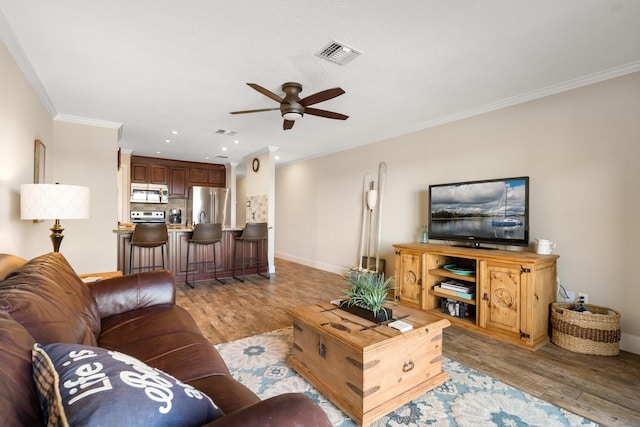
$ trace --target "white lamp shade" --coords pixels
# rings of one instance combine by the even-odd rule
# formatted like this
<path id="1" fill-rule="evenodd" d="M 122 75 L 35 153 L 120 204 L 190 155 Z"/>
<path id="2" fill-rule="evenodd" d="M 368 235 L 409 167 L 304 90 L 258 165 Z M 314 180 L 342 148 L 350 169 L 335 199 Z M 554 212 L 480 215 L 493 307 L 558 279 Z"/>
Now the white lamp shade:
<path id="1" fill-rule="evenodd" d="M 21 219 L 25 220 L 34 219 L 85 219 L 90 217 L 90 189 L 87 187 L 70 185 L 52 184 L 21 184 Z"/>

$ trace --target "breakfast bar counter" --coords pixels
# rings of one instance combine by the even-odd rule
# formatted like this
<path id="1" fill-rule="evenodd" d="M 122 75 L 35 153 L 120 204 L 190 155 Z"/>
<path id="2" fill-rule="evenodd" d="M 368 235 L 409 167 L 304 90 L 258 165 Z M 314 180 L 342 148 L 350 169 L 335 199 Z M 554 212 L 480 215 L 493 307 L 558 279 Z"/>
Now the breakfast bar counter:
<path id="1" fill-rule="evenodd" d="M 168 225 L 168 241 L 165 250 L 165 268 L 171 271 L 174 275 L 177 283 L 185 283 L 187 269 L 186 258 L 188 241 L 192 235 L 193 227 L 180 225 Z M 221 245 L 215 244 L 216 258 L 219 264 L 224 260 L 224 269 L 218 269 L 217 277 L 231 277 L 235 247 L 235 237 L 242 235 L 243 227 L 224 227 Z M 195 272 L 195 281 L 213 279 L 213 258 L 211 246 L 196 245 L 192 244 L 190 250 L 190 270 L 194 269 L 193 262 L 195 257 L 199 263 Z M 117 248 L 118 252 L 117 263 L 118 270 L 128 275 L 131 249 L 131 238 L 135 226 L 120 226 L 114 230 L 118 237 Z M 152 250 L 137 248 L 134 258 L 134 269 L 138 267 L 140 260 L 144 260 L 143 265 L 162 265 L 162 250 L 158 247 Z M 247 258 L 255 258 L 257 255 L 253 247 L 250 252 L 247 247 Z M 257 272 L 255 267 L 247 269 L 247 274 L 253 274 Z M 190 281 L 193 273 L 189 271 Z M 267 251 L 259 251 L 261 255 Z M 262 264 L 266 266 L 266 258 Z M 206 264 L 199 264 L 206 260 Z"/>

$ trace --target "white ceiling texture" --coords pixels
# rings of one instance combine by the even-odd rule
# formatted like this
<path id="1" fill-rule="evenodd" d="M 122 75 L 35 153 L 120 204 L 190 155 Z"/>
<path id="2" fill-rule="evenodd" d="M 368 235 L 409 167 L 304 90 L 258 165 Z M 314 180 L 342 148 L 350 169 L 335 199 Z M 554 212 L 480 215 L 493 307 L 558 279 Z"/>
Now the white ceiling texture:
<path id="1" fill-rule="evenodd" d="M 243 164 L 247 157 L 273 146 L 281 164 L 332 153 L 640 70 L 640 1 L 634 0 L 399 0 L 106 0 L 0 0 L 0 35 L 54 117 L 72 121 L 122 124 L 120 145 L 134 154 L 192 161 Z M 285 132 L 279 110 L 231 116 L 230 111 L 279 107 L 277 102 L 245 85 L 254 82 L 281 96 L 281 83 L 293 81 L 303 84 L 301 98 L 329 88 L 340 87 L 347 93 L 313 106 L 350 116 L 344 121 L 306 115 Z M 335 40 L 361 53 L 344 66 L 320 58 L 315 54 Z M 219 134 L 220 129 L 238 132 L 234 135 Z"/>

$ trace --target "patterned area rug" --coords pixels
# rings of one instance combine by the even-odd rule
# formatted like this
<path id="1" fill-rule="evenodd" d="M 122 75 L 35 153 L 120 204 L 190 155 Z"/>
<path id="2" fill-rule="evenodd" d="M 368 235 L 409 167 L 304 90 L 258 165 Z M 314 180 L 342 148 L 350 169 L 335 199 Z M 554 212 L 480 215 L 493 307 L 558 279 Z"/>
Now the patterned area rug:
<path id="1" fill-rule="evenodd" d="M 443 369 L 451 377 L 447 382 L 375 422 L 372 426 L 471 426 L 475 427 L 496 426 L 514 427 L 519 426 L 596 426 L 598 425 L 577 415 L 555 406 L 451 360 L 443 357 Z M 293 370 L 286 362 L 292 351 L 292 328 L 290 327 L 215 346 L 232 371 L 233 376 L 263 399 L 288 392 L 301 392 L 315 400 L 327 413 L 333 425 L 341 427 L 355 426 L 354 422 Z"/>

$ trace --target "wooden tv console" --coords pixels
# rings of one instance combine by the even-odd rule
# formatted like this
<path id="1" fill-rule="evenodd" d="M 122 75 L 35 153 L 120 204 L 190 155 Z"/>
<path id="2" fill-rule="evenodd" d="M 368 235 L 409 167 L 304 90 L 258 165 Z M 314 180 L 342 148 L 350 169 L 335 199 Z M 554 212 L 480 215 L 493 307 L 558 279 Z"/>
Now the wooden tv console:
<path id="1" fill-rule="evenodd" d="M 431 244 L 409 243 L 393 245 L 395 249 L 395 298 L 400 304 L 419 309 L 447 319 L 453 324 L 532 350 L 536 350 L 549 342 L 549 316 L 551 303 L 555 301 L 557 274 L 557 255 L 541 255 L 531 252 L 525 252 L 459 247 L 443 244 Z M 475 285 L 475 296 L 460 297 L 440 291 L 436 286 L 450 279 L 469 285 Z M 450 316 L 448 307 L 459 311 L 461 317 Z"/>

